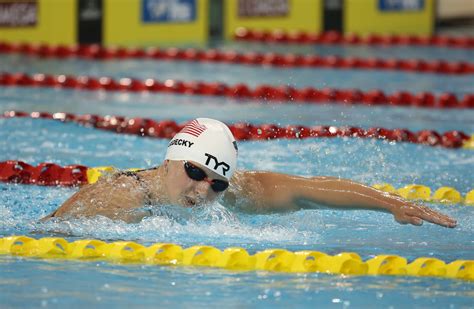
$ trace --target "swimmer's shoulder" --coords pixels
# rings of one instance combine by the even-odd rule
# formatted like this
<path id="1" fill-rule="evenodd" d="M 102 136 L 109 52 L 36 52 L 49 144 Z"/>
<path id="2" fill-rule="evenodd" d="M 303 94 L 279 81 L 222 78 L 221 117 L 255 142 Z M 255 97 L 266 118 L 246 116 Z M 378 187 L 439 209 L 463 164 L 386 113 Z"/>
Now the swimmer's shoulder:
<path id="1" fill-rule="evenodd" d="M 222 201 L 225 206 L 241 212 L 250 213 L 257 213 L 261 212 L 261 205 L 259 205 L 260 196 L 262 195 L 262 188 L 259 184 L 258 179 L 258 175 L 261 171 L 251 171 L 239 170 L 235 172 L 230 181 L 228 190 L 224 193 Z"/>
<path id="2" fill-rule="evenodd" d="M 107 217 L 112 218 L 115 213 L 124 213 L 124 211 L 134 209 L 141 207 L 151 199 L 146 183 L 146 174 L 154 172 L 158 167 L 155 168 L 130 171 L 129 170 L 123 171 L 118 170 L 104 174 L 98 181 L 92 184 L 84 185 L 58 208 L 52 213 L 41 219 L 41 221 L 57 217 L 89 217 L 97 215 L 103 215 Z"/>

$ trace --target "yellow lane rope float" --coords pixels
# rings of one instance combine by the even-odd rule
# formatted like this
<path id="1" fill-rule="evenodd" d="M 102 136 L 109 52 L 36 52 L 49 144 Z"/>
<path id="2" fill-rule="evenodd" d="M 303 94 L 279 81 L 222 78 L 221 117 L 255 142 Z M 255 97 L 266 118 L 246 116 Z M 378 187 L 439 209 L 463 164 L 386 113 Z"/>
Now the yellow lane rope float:
<path id="1" fill-rule="evenodd" d="M 464 142 L 462 147 L 466 149 L 474 149 L 474 134 L 472 134 L 469 139 Z"/>
<path id="2" fill-rule="evenodd" d="M 427 202 L 433 202 L 445 204 L 462 204 L 472 206 L 474 206 L 474 189 L 469 191 L 463 198 L 460 192 L 453 188 L 447 186 L 438 188 L 433 195 L 431 188 L 423 185 L 413 184 L 397 189 L 393 185 L 384 183 L 385 184 L 376 184 L 372 186 L 375 188 L 387 192 L 399 195 L 408 200 L 419 200 Z M 87 175 L 88 183 L 95 183 L 105 173 L 112 173 L 118 169 L 111 166 L 105 166 L 103 167 L 89 168 L 87 171 Z M 139 170 L 137 169 L 127 169 L 130 171 Z"/>
<path id="3" fill-rule="evenodd" d="M 474 206 L 474 189 L 469 191 L 463 198 L 460 192 L 453 188 L 447 186 L 438 188 L 432 195 L 432 189 L 427 186 L 417 184 L 413 184 L 405 186 L 401 188 L 397 189 L 393 186 L 389 184 L 374 184 L 373 187 L 383 191 L 400 195 L 406 199 L 413 200 L 420 200 L 428 202 L 434 202 L 446 204 L 462 204 L 472 206 Z"/>
<path id="4" fill-rule="evenodd" d="M 147 247 L 131 241 L 120 241 L 109 243 L 99 240 L 90 239 L 80 240 L 69 243 L 65 239 L 51 237 L 36 239 L 25 236 L 11 236 L 0 239 L 0 255 L 10 255 L 35 258 L 56 259 L 91 260 L 95 261 L 100 260 L 121 263 L 135 263 L 156 265 L 195 266 L 219 268 L 235 271 L 268 271 L 294 273 L 318 273 L 355 275 L 423 276 L 460 279 L 474 281 L 474 260 L 457 260 L 448 264 L 439 259 L 428 257 L 420 257 L 409 263 L 406 258 L 394 255 L 379 255 L 365 261 L 356 253 L 350 252 L 345 252 L 332 256 L 321 252 L 308 250 L 293 252 L 283 249 L 267 249 L 251 255 L 243 248 L 235 247 L 227 248 L 222 251 L 214 247 L 202 245 L 186 248 L 170 243 L 157 243 Z"/>

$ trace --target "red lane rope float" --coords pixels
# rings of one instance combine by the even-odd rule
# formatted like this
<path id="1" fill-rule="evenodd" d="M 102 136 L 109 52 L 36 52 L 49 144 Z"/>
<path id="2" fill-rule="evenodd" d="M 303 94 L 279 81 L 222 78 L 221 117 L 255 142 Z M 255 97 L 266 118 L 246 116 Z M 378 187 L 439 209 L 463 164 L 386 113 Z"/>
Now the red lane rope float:
<path id="1" fill-rule="evenodd" d="M 233 51 L 220 51 L 212 49 L 203 51 L 192 48 L 186 49 L 171 48 L 165 49 L 154 48 L 145 50 L 121 47 L 120 48 L 102 47 L 95 45 L 71 46 L 62 46 L 23 44 L 0 43 L 0 53 L 20 53 L 28 55 L 36 55 L 42 57 L 53 58 L 79 57 L 85 59 L 105 60 L 110 59 L 127 59 L 127 58 L 184 61 L 207 62 L 227 63 L 260 66 L 320 68 L 355 69 L 398 70 L 403 71 L 425 73 L 452 74 L 474 74 L 474 64 L 465 61 L 449 62 L 442 60 L 427 61 L 419 59 L 395 59 L 344 57 L 334 55 L 328 56 L 307 55 L 251 52 L 247 53 L 240 53 Z"/>
<path id="2" fill-rule="evenodd" d="M 268 102 L 283 101 L 314 103 L 330 103 L 374 105 L 409 106 L 431 108 L 474 108 L 474 94 L 465 94 L 463 98 L 458 99 L 455 94 L 446 92 L 438 96 L 429 92 L 421 92 L 416 94 L 405 91 L 398 91 L 387 95 L 381 90 L 372 90 L 364 92 L 357 89 L 335 89 L 331 88 L 317 89 L 312 87 L 296 88 L 289 86 L 282 86 L 260 85 L 252 89 L 245 84 L 228 85 L 224 83 L 192 81 L 186 82 L 175 80 L 167 80 L 163 82 L 152 79 L 141 80 L 128 78 L 122 78 L 117 80 L 107 77 L 98 77 L 82 76 L 35 74 L 31 75 L 20 73 L 1 73 L 0 78 L 0 86 L 43 87 L 49 87 L 70 89 L 116 91 L 143 92 L 157 92 L 192 95 L 219 96 L 240 99 L 264 100 Z"/>
<path id="3" fill-rule="evenodd" d="M 247 123 L 227 124 L 237 140 L 254 140 L 291 139 L 344 137 L 365 138 L 373 138 L 397 142 L 406 142 L 450 148 L 460 148 L 471 138 L 463 131 L 449 131 L 442 134 L 432 130 L 423 130 L 416 133 L 406 129 L 390 129 L 379 127 L 370 128 L 366 130 L 358 127 L 314 126 L 289 125 L 284 127 L 273 124 L 267 124 L 255 125 Z M 158 138 L 165 138 L 170 139 L 184 127 L 185 123 L 179 124 L 171 120 L 156 121 L 152 119 L 142 118 L 128 118 L 120 116 L 103 116 L 87 114 L 83 115 L 78 115 L 67 113 L 56 113 L 36 112 L 28 113 L 20 111 L 6 111 L 2 116 L 6 118 L 23 117 L 53 119 L 65 122 L 72 122 L 99 129 L 128 134 Z"/>
<path id="4" fill-rule="evenodd" d="M 21 161 L 8 160 L 8 161 L 0 162 L 0 181 L 5 182 L 40 185 L 45 186 L 74 186 L 86 184 L 88 183 L 87 171 L 88 167 L 81 165 L 70 165 L 63 167 L 53 163 L 41 163 L 36 166 L 33 166 Z"/>
<path id="5" fill-rule="evenodd" d="M 474 37 L 462 36 L 457 37 L 447 36 L 427 36 L 405 35 L 386 35 L 370 34 L 366 36 L 360 36 L 356 34 L 352 34 L 344 35 L 338 32 L 331 31 L 323 33 L 310 33 L 301 31 L 287 32 L 280 30 L 269 31 L 265 30 L 253 30 L 240 27 L 236 29 L 234 36 L 234 40 L 273 43 L 287 43 L 310 44 L 336 44 L 359 45 L 382 45 L 393 46 L 397 45 L 449 47 L 470 49 L 474 48 Z"/>

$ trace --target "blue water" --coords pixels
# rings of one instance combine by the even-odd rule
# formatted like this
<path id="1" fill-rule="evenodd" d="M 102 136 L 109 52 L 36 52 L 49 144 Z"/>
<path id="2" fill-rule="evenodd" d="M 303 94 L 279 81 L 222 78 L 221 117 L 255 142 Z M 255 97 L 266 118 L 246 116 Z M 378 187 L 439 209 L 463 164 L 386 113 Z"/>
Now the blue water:
<path id="1" fill-rule="evenodd" d="M 149 78 L 153 78 L 163 81 L 167 79 L 186 81 L 224 82 L 231 85 L 239 83 L 244 83 L 252 87 L 265 83 L 271 85 L 287 85 L 297 87 L 304 87 L 348 89 L 358 89 L 365 91 L 376 89 L 381 89 L 388 93 L 403 90 L 413 92 L 429 91 L 434 93 L 451 92 L 460 95 L 472 93 L 473 75 L 450 75 L 419 73 L 409 73 L 397 71 L 342 70 L 305 68 L 292 69 L 286 68 L 250 66 L 216 63 L 177 61 L 136 60 L 119 60 L 97 61 L 85 60 L 72 58 L 68 60 L 28 58 L 18 55 L 0 55 L 0 71 L 34 73 L 40 73 L 78 75 L 78 72 L 90 76 L 107 76 L 115 78 L 137 78 L 143 80 Z"/>
<path id="2" fill-rule="evenodd" d="M 261 52 L 290 53 L 326 56 L 333 55 L 348 57 L 348 56 L 366 58 L 373 57 L 385 59 L 393 58 L 400 59 L 446 60 L 447 61 L 472 61 L 474 55 L 474 51 L 471 49 L 440 47 L 435 48 L 418 46 L 391 46 L 343 45 L 310 45 L 284 44 L 272 43 L 268 44 L 253 42 L 240 42 L 236 43 L 229 43 L 223 46 L 216 47 L 226 50 L 236 50 L 242 52 L 248 52 L 249 50 Z"/>
<path id="3" fill-rule="evenodd" d="M 49 261 L 0 256 L 0 303 L 6 307 L 114 307 L 201 306 L 238 308 L 255 307 L 323 307 L 346 308 L 386 307 L 397 308 L 415 307 L 464 308 L 472 307 L 472 283 L 436 278 L 350 277 L 315 274 L 280 274 L 261 272 L 236 273 L 206 268 L 119 265 L 101 262 Z M 0 184 L 0 237 L 17 234 L 34 237 L 59 236 L 71 241 L 86 238 L 96 238 L 111 241 L 126 239 L 149 245 L 156 242 L 173 242 L 185 246 L 208 243 L 221 249 L 231 246 L 242 246 L 251 253 L 268 248 L 284 248 L 290 250 L 316 250 L 334 254 L 344 251 L 358 252 L 364 260 L 378 254 L 398 254 L 410 260 L 420 256 L 433 256 L 449 262 L 458 259 L 474 259 L 473 206 L 428 204 L 429 206 L 455 217 L 460 224 L 454 230 L 428 224 L 419 227 L 398 225 L 389 214 L 359 211 L 306 210 L 274 215 L 250 215 L 228 210 L 217 204 L 203 210 L 192 211 L 169 207 L 158 210 L 155 216 L 136 224 L 127 224 L 102 218 L 64 222 L 38 223 L 38 219 L 55 209 L 77 189 L 7 184 Z M 254 123 L 355 125 L 362 126 L 406 127 L 412 130 L 431 129 L 442 131 L 457 129 L 474 134 L 474 111 L 434 110 L 407 108 L 378 108 L 323 105 L 272 105 L 254 101 L 240 102 L 220 98 L 168 95 L 113 93 L 13 87 L 0 89 L 0 110 L 11 110 L 112 114 L 184 121 L 199 116 L 214 117 L 230 123 L 247 120 Z M 411 144 L 397 144 L 374 140 L 334 138 L 330 139 L 282 140 L 240 143 L 239 169 L 262 169 L 305 176 L 326 175 L 349 178 L 368 184 L 388 182 L 398 187 L 412 183 L 425 184 L 434 189 L 445 185 L 456 187 L 463 195 L 474 188 L 474 158 L 472 151 L 437 148 Z M 149 167 L 159 164 L 163 159 L 167 141 L 112 133 L 43 119 L 0 119 L 0 161 L 16 159 L 32 164 L 47 162 L 93 166 L 113 165 L 120 168 Z M 341 71 L 267 70 L 220 65 L 165 62 L 93 62 L 45 60 L 15 56 L 0 56 L 0 70 L 55 73 L 150 77 L 231 81 L 257 84 L 284 81 L 290 72 L 298 87 L 316 80 L 338 80 L 349 87 L 375 86 L 389 92 L 394 85 L 435 92 L 439 75 L 420 75 Z M 447 77 L 443 80 L 457 93 L 474 92 L 474 77 Z"/>
<path id="4" fill-rule="evenodd" d="M 160 94 L 143 94 L 62 90 L 43 88 L 21 88 L 10 87 L 3 88 L 1 94 L 2 98 L 1 105 L 4 110 L 12 110 L 19 109 L 30 111 L 68 112 L 81 114 L 92 113 L 103 115 L 117 115 L 158 119 L 172 119 L 179 122 L 187 121 L 191 118 L 195 118 L 204 116 L 217 118 L 228 123 L 239 122 L 288 124 L 315 125 L 359 126 L 364 128 L 375 127 L 399 128 L 403 127 L 415 131 L 425 129 L 437 130 L 441 132 L 452 130 L 462 130 L 469 134 L 474 132 L 474 109 L 460 111 L 455 109 L 436 110 L 430 109 L 398 107 L 372 107 L 360 106 L 313 104 L 271 104 L 257 100 L 239 101 L 232 99 L 215 97 Z M 282 116 L 275 118 L 275 112 Z"/>

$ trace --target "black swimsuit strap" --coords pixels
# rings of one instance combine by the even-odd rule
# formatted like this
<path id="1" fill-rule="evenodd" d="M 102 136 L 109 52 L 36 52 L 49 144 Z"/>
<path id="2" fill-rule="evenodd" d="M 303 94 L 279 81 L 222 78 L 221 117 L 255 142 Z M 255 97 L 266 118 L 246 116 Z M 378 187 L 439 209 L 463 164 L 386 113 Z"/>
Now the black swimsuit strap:
<path id="1" fill-rule="evenodd" d="M 128 177 L 132 177 L 136 179 L 142 189 L 145 191 L 146 197 L 145 205 L 151 205 L 152 198 L 151 194 L 148 189 L 149 188 L 145 185 L 145 181 L 137 174 L 140 172 L 158 169 L 158 167 L 153 167 L 155 168 L 146 169 L 142 169 L 134 171 L 122 171 L 116 174 L 117 176 L 121 176 L 123 175 Z"/>

